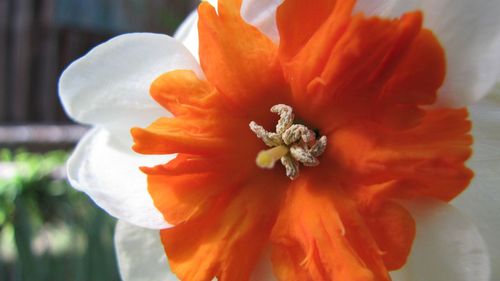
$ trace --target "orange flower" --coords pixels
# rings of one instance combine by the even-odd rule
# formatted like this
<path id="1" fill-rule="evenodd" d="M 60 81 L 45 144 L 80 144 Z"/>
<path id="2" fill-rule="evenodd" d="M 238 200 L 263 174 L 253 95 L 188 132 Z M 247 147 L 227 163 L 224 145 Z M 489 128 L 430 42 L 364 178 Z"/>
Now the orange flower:
<path id="1" fill-rule="evenodd" d="M 133 128 L 134 150 L 143 154 L 177 154 L 175 159 L 165 164 L 141 169 L 147 174 L 149 191 L 157 208 L 173 227 L 161 231 L 161 238 L 173 272 L 182 280 L 248 280 L 265 248 L 271 247 L 274 272 L 279 280 L 391 280 L 387 272 L 404 266 L 415 235 L 415 222 L 399 201 L 404 199 L 427 198 L 449 201 L 465 189 L 473 174 L 464 164 L 471 154 L 470 124 L 466 109 L 434 109 L 425 106 L 433 104 L 446 72 L 445 52 L 432 32 L 422 27 L 423 14 L 418 11 L 408 13 L 396 20 L 353 14 L 354 0 L 335 1 L 319 0 L 312 3 L 298 0 L 287 0 L 278 8 L 276 20 L 281 41 L 278 45 L 240 17 L 240 0 L 220 0 L 217 12 L 209 3 L 202 3 L 198 9 L 199 21 L 200 62 L 205 78 L 189 70 L 170 71 L 156 79 L 151 86 L 151 96 L 175 116 L 161 118 L 145 129 Z M 277 165 L 269 171 L 255 165 L 256 156 L 266 146 L 249 128 L 249 122 L 254 121 L 269 130 L 278 122 L 278 116 L 268 111 L 275 104 L 287 104 L 293 108 L 296 121 L 328 139 L 325 152 L 319 157 L 320 164 L 314 167 L 301 166 L 299 175 L 293 180 L 287 178 L 284 167 Z"/>

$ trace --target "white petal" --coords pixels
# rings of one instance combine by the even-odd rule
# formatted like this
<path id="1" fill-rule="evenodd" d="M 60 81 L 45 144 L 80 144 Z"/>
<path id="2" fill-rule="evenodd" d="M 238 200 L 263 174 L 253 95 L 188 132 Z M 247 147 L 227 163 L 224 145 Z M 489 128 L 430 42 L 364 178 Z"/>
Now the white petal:
<path id="1" fill-rule="evenodd" d="M 403 1 L 397 0 L 357 0 L 354 12 L 356 13 L 361 12 L 369 16 L 395 17 L 400 15 L 405 12 L 405 10 L 399 11 L 401 10 L 396 10 L 396 5 L 401 2 L 402 5 Z M 408 0 L 406 4 L 409 5 L 413 5 L 410 7 L 415 7 L 417 2 L 414 0 Z"/>
<path id="2" fill-rule="evenodd" d="M 497 238 L 500 233 L 500 220 L 499 216 L 500 200 L 500 87 L 497 87 L 494 93 L 474 106 L 470 107 L 471 117 L 473 121 L 473 135 L 475 140 L 474 147 L 474 154 L 471 160 L 468 164 L 474 170 L 475 174 L 472 184 L 466 191 L 453 202 L 453 204 L 472 217 L 484 238 L 488 247 L 493 265 L 492 270 L 492 280 L 500 280 L 500 240 Z"/>
<path id="3" fill-rule="evenodd" d="M 377 15 L 393 17 L 397 17 L 405 12 L 419 9 L 424 12 L 424 25 L 433 31 L 446 49 L 447 69 L 447 76 L 445 82 L 440 91 L 438 104 L 448 106 L 462 106 L 474 103 L 489 92 L 500 77 L 500 18 L 497 14 L 500 10 L 500 1 L 493 0 L 360 0 L 357 5 L 356 9 L 371 15 Z"/>
<path id="4" fill-rule="evenodd" d="M 161 242 L 158 230 L 147 229 L 139 227 L 121 220 L 119 220 L 116 225 L 114 237 L 116 255 L 122 281 L 178 281 L 177 277 L 170 270 L 163 246 Z M 250 281 L 273 281 L 277 280 L 272 273 L 272 265 L 270 261 L 270 249 L 267 249 L 258 263 L 251 277 Z"/>
<path id="5" fill-rule="evenodd" d="M 169 115 L 167 111 L 161 108 L 149 95 L 149 89 L 152 82 L 160 75 L 174 69 L 192 69 L 201 77 L 202 73 L 195 59 L 184 46 L 171 37 L 164 35 L 145 33 L 135 33 L 118 36 L 96 47 L 83 57 L 71 64 L 62 74 L 59 84 L 59 94 L 63 105 L 68 115 L 77 121 L 82 123 L 103 126 L 120 134 L 121 138 L 131 144 L 130 128 L 146 126 L 159 117 Z"/>
<path id="6" fill-rule="evenodd" d="M 249 23 L 255 26 L 275 42 L 277 43 L 279 40 L 279 34 L 276 25 L 276 9 L 284 0 L 243 0 L 242 5 L 241 12 L 243 19 Z"/>
<path id="7" fill-rule="evenodd" d="M 199 62 L 199 52 L 198 47 L 199 49 L 198 26 L 197 28 L 198 21 L 198 17 L 197 10 L 195 10 L 187 17 L 174 34 L 174 38 L 180 41 L 191 53 Z"/>
<path id="8" fill-rule="evenodd" d="M 460 281 L 488 281 L 490 276 L 490 265 L 487 250 L 482 238 L 474 224 L 457 209 L 449 204 L 436 201 L 414 201 L 404 203 L 416 220 L 417 230 L 416 238 L 408 261 L 404 268 L 391 274 L 394 281 L 443 281 L 447 280 Z"/>
<path id="9" fill-rule="evenodd" d="M 174 281 L 178 280 L 174 274 L 170 270 L 168 263 L 160 238 L 159 230 L 146 229 L 132 225 L 120 220 L 117 222 L 114 239 L 115 243 L 115 248 L 121 277 L 123 281 Z"/>
<path id="10" fill-rule="evenodd" d="M 137 154 L 117 140 L 106 129 L 93 129 L 80 141 L 67 163 L 68 178 L 72 186 L 86 193 L 102 208 L 115 217 L 143 227 L 159 229 L 169 227 L 162 215 L 155 207 L 147 190 L 147 182 L 146 175 L 139 170 L 139 166 L 150 166 L 161 163 L 165 163 L 173 157 L 173 155 L 159 156 L 146 156 Z"/>

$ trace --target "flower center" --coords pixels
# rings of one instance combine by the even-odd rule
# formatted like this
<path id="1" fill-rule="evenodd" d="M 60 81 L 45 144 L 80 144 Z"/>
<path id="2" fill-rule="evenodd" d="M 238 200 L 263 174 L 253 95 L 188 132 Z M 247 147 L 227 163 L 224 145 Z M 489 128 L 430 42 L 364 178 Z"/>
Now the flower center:
<path id="1" fill-rule="evenodd" d="M 294 124 L 294 116 L 292 107 L 282 104 L 278 104 L 271 107 L 271 112 L 279 114 L 280 118 L 276 127 L 276 132 L 269 132 L 252 120 L 249 125 L 251 130 L 255 133 L 258 138 L 262 139 L 265 144 L 271 148 L 260 152 L 257 156 L 256 163 L 259 168 L 270 169 L 274 167 L 276 161 L 280 160 L 282 164 L 286 169 L 286 175 L 292 180 L 298 177 L 299 173 L 299 162 L 306 166 L 316 166 L 320 163 L 317 158 L 326 150 L 327 139 L 325 135 L 317 139 L 314 132 L 304 125 L 300 124 Z"/>

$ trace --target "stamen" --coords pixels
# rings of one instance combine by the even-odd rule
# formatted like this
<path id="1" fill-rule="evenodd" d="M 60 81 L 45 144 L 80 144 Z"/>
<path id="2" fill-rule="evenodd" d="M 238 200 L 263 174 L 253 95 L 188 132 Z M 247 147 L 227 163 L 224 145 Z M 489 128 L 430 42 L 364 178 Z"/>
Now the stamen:
<path id="1" fill-rule="evenodd" d="M 294 118 L 293 110 L 290 106 L 282 104 L 277 104 L 279 105 L 276 105 L 271 108 L 271 112 L 279 114 L 280 118 L 277 125 L 276 126 L 276 130 L 277 134 L 282 134 L 286 131 L 285 130 L 292 126 Z"/>
<path id="2" fill-rule="evenodd" d="M 301 138 L 303 142 L 308 143 L 314 140 L 315 138 L 315 133 L 309 129 L 305 126 L 300 124 L 295 124 L 291 126 L 282 134 L 283 142 L 284 140 L 285 144 L 289 145 L 298 141 L 299 141 Z"/>
<path id="3" fill-rule="evenodd" d="M 271 147 L 278 146 L 282 144 L 281 136 L 280 135 L 276 133 L 268 132 L 261 126 L 252 121 L 249 125 L 250 129 L 256 134 L 258 138 L 262 139 L 265 144 Z"/>
<path id="4" fill-rule="evenodd" d="M 317 157 L 319 156 L 325 151 L 327 143 L 327 139 L 326 136 L 322 136 L 319 140 L 317 140 L 315 144 L 311 147 L 310 152 L 313 156 Z"/>
<path id="5" fill-rule="evenodd" d="M 300 124 L 293 124 L 294 118 L 293 110 L 289 105 L 279 104 L 271 107 L 271 112 L 279 114 L 280 118 L 276 127 L 276 133 L 266 131 L 263 127 L 252 121 L 249 125 L 251 130 L 255 133 L 258 138 L 262 139 L 264 143 L 272 148 L 261 152 L 257 155 L 256 162 L 260 168 L 270 169 L 274 167 L 276 161 L 280 159 L 282 164 L 286 169 L 286 175 L 292 180 L 298 177 L 299 173 L 299 163 L 311 167 L 319 165 L 318 157 L 325 151 L 327 142 L 326 135 L 316 140 L 316 134 L 304 125 Z"/>
<path id="6" fill-rule="evenodd" d="M 310 153 L 311 152 L 307 150 L 307 148 L 300 145 L 292 145 L 290 149 L 290 153 L 292 157 L 301 163 L 306 166 L 311 166 L 311 167 L 319 165 L 319 160 Z"/>
<path id="7" fill-rule="evenodd" d="M 299 162 L 294 159 L 289 155 L 286 155 L 281 158 L 281 162 L 284 167 L 285 165 L 286 171 L 286 176 L 293 180 L 294 179 L 299 176 Z"/>

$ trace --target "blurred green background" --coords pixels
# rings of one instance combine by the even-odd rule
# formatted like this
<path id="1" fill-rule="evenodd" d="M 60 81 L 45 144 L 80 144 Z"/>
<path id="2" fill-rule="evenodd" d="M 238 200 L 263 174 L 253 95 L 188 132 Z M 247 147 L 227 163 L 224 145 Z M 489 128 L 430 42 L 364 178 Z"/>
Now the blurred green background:
<path id="1" fill-rule="evenodd" d="M 87 196 L 71 188 L 65 180 L 63 164 L 69 153 L 63 151 L 54 151 L 46 153 L 32 153 L 2 149 L 0 153 L 1 172 L 0 177 L 0 280 L 8 281 L 27 280 L 47 281 L 70 280 L 103 280 L 110 281 L 119 279 L 114 253 L 112 236 L 115 220 L 95 206 Z"/>
<path id="2" fill-rule="evenodd" d="M 64 163 L 76 141 L 84 134 L 87 128 L 75 124 L 65 115 L 57 96 L 57 81 L 62 71 L 73 61 L 83 55 L 95 46 L 119 34 L 130 32 L 154 32 L 172 34 L 185 17 L 194 9 L 200 0 L 0 0 L 0 281 L 105 281 L 119 280 L 113 244 L 114 219 L 96 206 L 86 195 L 75 190 L 68 185 L 64 173 Z"/>

